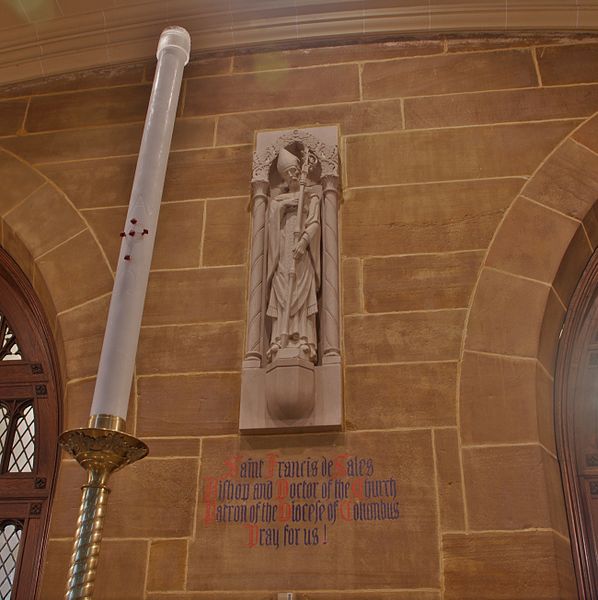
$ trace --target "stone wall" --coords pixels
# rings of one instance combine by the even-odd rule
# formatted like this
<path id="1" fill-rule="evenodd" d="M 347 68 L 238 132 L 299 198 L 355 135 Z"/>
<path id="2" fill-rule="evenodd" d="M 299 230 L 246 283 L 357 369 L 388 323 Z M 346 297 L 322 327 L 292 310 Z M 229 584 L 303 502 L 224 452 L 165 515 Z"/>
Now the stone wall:
<path id="1" fill-rule="evenodd" d="M 151 457 L 115 476 L 96 594 L 105 600 L 272 599 L 276 591 L 299 591 L 299 599 L 435 600 L 573 599 L 575 587 L 552 422 L 552 372 L 560 324 L 581 270 L 598 243 L 598 136 L 598 42 L 527 37 L 515 39 L 439 39 L 254 53 L 198 59 L 187 66 L 168 173 L 138 355 L 127 428 L 150 444 Z M 64 376 L 64 428 L 82 426 L 87 420 L 117 256 L 154 66 L 127 65 L 4 88 L 0 105 L 1 242 L 33 281 L 55 331 Z M 343 202 L 340 215 L 345 373 L 345 432 L 334 434 L 238 437 L 237 430 L 248 255 L 250 163 L 255 130 L 340 124 Z M 275 452 L 281 460 L 372 458 L 377 478 L 397 480 L 399 520 L 369 522 L 340 518 L 314 546 L 250 547 L 244 525 L 206 521 L 206 478 L 221 475 L 230 457 L 262 459 Z M 62 461 L 40 597 L 62 599 L 83 473 L 73 461 Z"/>

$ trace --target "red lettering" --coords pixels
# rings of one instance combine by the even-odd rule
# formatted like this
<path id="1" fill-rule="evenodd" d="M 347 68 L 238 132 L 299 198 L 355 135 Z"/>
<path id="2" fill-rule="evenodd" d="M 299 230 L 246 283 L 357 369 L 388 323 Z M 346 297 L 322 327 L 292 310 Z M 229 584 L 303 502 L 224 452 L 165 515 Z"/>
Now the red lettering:
<path id="1" fill-rule="evenodd" d="M 352 503 L 348 500 L 342 500 L 340 503 L 340 514 L 341 518 L 345 521 L 352 521 Z"/>
<path id="2" fill-rule="evenodd" d="M 224 465 L 227 469 L 223 477 L 226 478 L 234 478 L 238 476 L 238 471 L 242 457 L 241 455 L 236 455 L 224 461 Z"/>
<path id="3" fill-rule="evenodd" d="M 351 483 L 351 490 L 353 497 L 358 499 L 362 499 L 364 494 L 364 477 L 360 477 L 354 479 Z"/>
<path id="4" fill-rule="evenodd" d="M 248 530 L 248 542 L 247 547 L 252 548 L 258 543 L 259 535 L 259 526 L 257 525 L 246 524 L 244 525 Z"/>
<path id="5" fill-rule="evenodd" d="M 277 483 L 277 500 L 283 500 L 287 498 L 289 494 L 289 484 L 288 480 L 284 479 L 280 479 Z"/>
<path id="6" fill-rule="evenodd" d="M 278 521 L 282 522 L 286 522 L 290 521 L 292 514 L 291 510 L 291 505 L 288 503 L 280 503 L 278 506 Z"/>
<path id="7" fill-rule="evenodd" d="M 346 460 L 350 455 L 346 454 L 342 454 L 335 457 L 334 463 L 335 467 L 333 476 L 336 478 L 341 477 L 347 477 L 347 469 Z"/>
<path id="8" fill-rule="evenodd" d="M 204 525 L 208 526 L 215 521 L 215 513 L 216 503 L 213 502 L 205 504 Z"/>
<path id="9" fill-rule="evenodd" d="M 270 479 L 274 476 L 276 467 L 278 460 L 278 455 L 275 453 L 270 453 L 266 455 L 267 461 L 267 470 L 265 478 Z"/>
<path id="10" fill-rule="evenodd" d="M 218 483 L 219 479 L 215 477 L 205 477 L 204 480 L 204 491 L 203 498 L 204 502 L 208 503 L 213 502 L 217 499 L 218 487 Z"/>

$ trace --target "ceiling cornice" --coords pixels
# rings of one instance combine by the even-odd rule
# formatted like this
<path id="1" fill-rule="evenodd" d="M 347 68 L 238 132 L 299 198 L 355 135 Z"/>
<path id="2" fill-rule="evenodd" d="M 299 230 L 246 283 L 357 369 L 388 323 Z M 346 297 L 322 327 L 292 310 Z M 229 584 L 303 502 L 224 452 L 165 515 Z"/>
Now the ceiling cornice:
<path id="1" fill-rule="evenodd" d="M 133 4 L 124 0 L 110 0 L 106 9 L 79 14 L 61 14 L 60 0 L 53 0 L 58 10 L 51 17 L 0 30 L 0 83 L 7 83 L 93 67 L 149 59 L 154 55 L 159 34 L 167 25 L 181 25 L 191 33 L 193 54 L 257 47 L 285 47 L 370 38 L 465 32 L 507 33 L 527 31 L 598 32 L 598 4 L 573 0 L 510 0 L 442 1 L 414 0 L 407 6 L 405 0 L 348 0 L 332 2 L 309 0 L 159 0 Z"/>

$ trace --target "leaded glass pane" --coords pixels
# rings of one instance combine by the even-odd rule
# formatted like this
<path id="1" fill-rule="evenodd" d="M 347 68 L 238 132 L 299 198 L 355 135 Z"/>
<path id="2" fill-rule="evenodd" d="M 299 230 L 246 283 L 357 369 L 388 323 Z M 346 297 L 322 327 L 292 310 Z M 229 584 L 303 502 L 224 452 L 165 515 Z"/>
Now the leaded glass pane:
<path id="1" fill-rule="evenodd" d="M 17 360 L 21 360 L 22 356 L 18 344 L 16 337 L 9 324 L 6 318 L 0 312 L 0 361 Z"/>
<path id="2" fill-rule="evenodd" d="M 6 440 L 7 435 L 10 422 L 9 412 L 6 406 L 0 404 L 0 464 L 2 461 Z"/>
<path id="3" fill-rule="evenodd" d="M 19 473 L 33 471 L 35 451 L 35 422 L 33 406 L 30 404 L 25 407 L 17 418 L 14 437 L 12 445 L 8 471 Z"/>
<path id="4" fill-rule="evenodd" d="M 18 556 L 19 547 L 22 531 L 22 527 L 19 523 L 12 521 L 6 521 L 0 525 L 0 600 L 9 600 L 11 595 Z"/>

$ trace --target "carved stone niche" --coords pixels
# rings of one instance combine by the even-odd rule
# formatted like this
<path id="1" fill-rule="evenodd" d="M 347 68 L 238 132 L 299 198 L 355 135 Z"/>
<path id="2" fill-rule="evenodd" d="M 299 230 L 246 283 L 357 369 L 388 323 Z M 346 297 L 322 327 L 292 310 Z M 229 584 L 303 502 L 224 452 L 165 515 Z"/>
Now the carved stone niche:
<path id="1" fill-rule="evenodd" d="M 258 133 L 253 161 L 251 210 L 252 216 L 252 237 L 247 316 L 246 344 L 242 372 L 240 431 L 247 433 L 279 431 L 338 430 L 342 425 L 342 374 L 340 339 L 338 213 L 339 195 L 338 128 L 334 126 Z"/>

